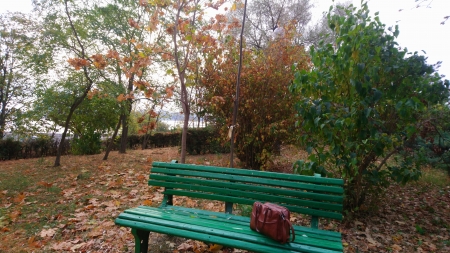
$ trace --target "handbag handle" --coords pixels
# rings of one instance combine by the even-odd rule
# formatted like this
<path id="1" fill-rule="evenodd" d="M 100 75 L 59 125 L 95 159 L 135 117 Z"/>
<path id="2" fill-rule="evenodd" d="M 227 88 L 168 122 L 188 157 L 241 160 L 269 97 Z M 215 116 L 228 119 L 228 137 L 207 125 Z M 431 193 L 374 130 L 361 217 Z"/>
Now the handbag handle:
<path id="1" fill-rule="evenodd" d="M 282 215 L 283 220 L 287 222 L 289 226 L 292 233 L 292 241 L 291 239 L 292 243 L 295 239 L 295 232 L 293 228 L 292 224 L 289 220 L 285 219 L 284 215 Z"/>
<path id="2" fill-rule="evenodd" d="M 265 210 L 264 215 L 264 219 L 261 229 L 263 228 L 266 223 L 266 220 L 268 211 L 270 211 L 272 210 L 268 208 L 266 209 Z M 257 209 L 257 214 L 258 214 L 257 217 L 259 217 L 259 213 L 258 211 L 259 211 L 261 207 L 262 206 L 259 206 L 260 208 Z M 256 231 L 259 232 L 260 232 L 257 225 L 257 221 L 256 223 Z"/>
<path id="3" fill-rule="evenodd" d="M 258 232 L 260 232 L 258 228 L 258 223 L 259 219 L 258 219 L 260 211 L 262 207 L 262 205 L 261 204 L 257 204 L 256 207 L 255 218 L 256 216 L 255 221 L 255 230 Z"/>

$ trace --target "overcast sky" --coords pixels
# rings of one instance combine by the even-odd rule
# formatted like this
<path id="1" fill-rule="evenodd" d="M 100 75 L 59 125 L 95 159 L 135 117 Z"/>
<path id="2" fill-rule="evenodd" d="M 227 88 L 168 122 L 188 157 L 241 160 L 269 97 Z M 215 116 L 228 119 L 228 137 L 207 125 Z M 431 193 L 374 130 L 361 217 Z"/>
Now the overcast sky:
<path id="1" fill-rule="evenodd" d="M 444 19 L 444 17 L 450 15 L 450 0 L 429 0 L 425 2 L 422 7 L 416 8 L 417 4 L 414 0 L 369 0 L 368 3 L 371 13 L 379 12 L 380 21 L 388 27 L 398 25 L 400 33 L 397 41 L 402 48 L 406 48 L 411 52 L 417 51 L 424 56 L 423 49 L 428 57 L 428 63 L 433 64 L 443 60 L 439 73 L 445 75 L 450 81 L 450 18 L 444 26 L 440 24 Z M 324 11 L 328 11 L 329 6 L 333 4 L 332 0 L 314 0 L 316 7 L 314 14 L 318 16 Z M 356 6 L 360 6 L 361 0 L 351 1 Z M 422 3 L 422 0 L 417 1 Z"/>
<path id="2" fill-rule="evenodd" d="M 445 16 L 450 16 L 450 0 L 429 0 L 424 3 L 422 7 L 416 8 L 417 1 L 413 0 L 368 0 L 369 8 L 372 13 L 379 11 L 380 20 L 388 26 L 399 25 L 400 34 L 397 41 L 402 48 L 406 47 L 411 52 L 417 51 L 423 54 L 422 49 L 426 52 L 429 64 L 433 64 L 439 61 L 443 61 L 438 73 L 446 75 L 446 79 L 450 79 L 450 18 L 444 26 L 440 24 L 444 19 Z M 8 11 L 15 11 L 28 12 L 32 10 L 31 0 L 0 0 L 0 13 Z M 314 17 L 319 18 L 322 12 L 328 10 L 329 6 L 333 3 L 332 0 L 310 0 L 316 4 L 314 11 Z M 353 0 L 354 5 L 360 6 L 360 0 Z M 431 2 L 429 6 L 426 5 Z"/>

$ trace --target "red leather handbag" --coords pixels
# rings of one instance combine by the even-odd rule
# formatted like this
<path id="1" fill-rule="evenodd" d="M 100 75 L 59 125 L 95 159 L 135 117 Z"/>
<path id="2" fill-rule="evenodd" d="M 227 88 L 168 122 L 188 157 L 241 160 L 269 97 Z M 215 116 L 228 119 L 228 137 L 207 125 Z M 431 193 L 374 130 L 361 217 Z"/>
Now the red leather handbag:
<path id="1" fill-rule="evenodd" d="M 295 233 L 292 225 L 290 221 L 290 213 L 288 209 L 284 207 L 271 203 L 265 203 L 255 202 L 253 206 L 250 223 L 250 228 L 275 240 L 283 244 L 289 241 L 290 233 L 292 232 L 292 242 L 295 238 Z"/>

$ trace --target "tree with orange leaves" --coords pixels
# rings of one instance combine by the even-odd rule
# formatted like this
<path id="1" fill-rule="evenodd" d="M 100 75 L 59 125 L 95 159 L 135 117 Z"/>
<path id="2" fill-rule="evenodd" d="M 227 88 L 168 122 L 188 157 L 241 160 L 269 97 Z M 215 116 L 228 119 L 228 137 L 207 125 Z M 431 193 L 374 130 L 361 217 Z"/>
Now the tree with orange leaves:
<path id="1" fill-rule="evenodd" d="M 153 51 L 152 46 L 144 42 L 144 37 L 150 36 L 145 25 L 149 17 L 146 3 L 141 1 L 140 5 L 134 0 L 121 0 L 107 1 L 99 0 L 87 2 L 38 0 L 35 8 L 40 11 L 46 24 L 44 34 L 48 35 L 46 40 L 48 48 L 52 48 L 54 54 L 58 54 L 65 58 L 62 63 L 64 67 L 58 72 L 58 76 L 53 77 L 55 87 L 65 79 L 70 79 L 76 97 L 70 109 L 70 113 L 65 125 L 64 137 L 71 124 L 71 118 L 80 104 L 95 90 L 110 97 L 115 97 L 117 102 L 121 107 L 120 118 L 114 133 L 114 139 L 121 125 L 122 127 L 122 151 L 125 152 L 128 129 L 128 117 L 134 102 L 141 100 L 152 101 L 158 98 L 157 94 L 163 93 L 165 89 L 152 80 L 149 68 L 153 61 Z M 54 165 L 59 166 L 59 155 Z M 75 80 L 73 76 L 81 77 Z M 62 87 L 54 90 L 61 91 Z"/>
<path id="2" fill-rule="evenodd" d="M 240 105 L 238 113 L 235 143 L 237 156 L 245 166 L 254 169 L 265 169 L 278 147 L 279 143 L 293 143 L 299 131 L 294 128 L 295 116 L 294 104 L 299 95 L 291 94 L 288 88 L 294 78 L 294 70 L 309 69 L 309 58 L 303 47 L 296 44 L 294 40 L 296 33 L 286 32 L 284 36 L 271 41 L 265 49 L 257 50 L 245 49 L 244 53 L 242 69 L 240 95 Z M 221 130 L 224 143 L 229 137 L 229 128 L 231 124 L 233 103 L 234 103 L 236 67 L 238 60 L 238 49 L 237 42 L 234 37 L 224 35 L 227 39 L 220 43 L 218 47 L 208 53 L 203 71 L 202 85 L 206 88 L 205 102 L 208 106 L 208 112 L 213 116 L 217 127 Z M 214 26 L 220 26 L 221 21 L 217 20 Z M 286 26 L 286 31 L 296 31 Z"/>
<path id="3" fill-rule="evenodd" d="M 181 149 L 181 163 L 185 163 L 187 133 L 191 109 L 191 105 L 188 92 L 188 88 L 189 82 L 195 83 L 195 74 L 192 74 L 197 67 L 198 62 L 193 60 L 196 50 L 214 41 L 208 32 L 212 30 L 206 23 L 204 19 L 205 10 L 209 8 L 218 9 L 226 0 L 209 0 L 205 1 L 199 0 L 154 0 L 146 2 L 149 5 L 156 8 L 152 15 L 150 24 L 148 29 L 157 29 L 157 27 L 164 27 L 168 38 L 165 43 L 161 43 L 160 51 L 163 59 L 173 64 L 168 68 L 168 73 L 172 74 L 176 80 L 180 85 L 180 102 L 184 116 Z"/>

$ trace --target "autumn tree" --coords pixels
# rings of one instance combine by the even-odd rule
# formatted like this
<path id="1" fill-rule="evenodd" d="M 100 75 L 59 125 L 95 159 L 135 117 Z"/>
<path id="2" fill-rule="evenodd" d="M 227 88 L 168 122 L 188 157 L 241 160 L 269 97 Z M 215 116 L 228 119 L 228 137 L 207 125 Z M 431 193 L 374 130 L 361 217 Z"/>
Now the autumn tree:
<path id="1" fill-rule="evenodd" d="M 205 10 L 209 8 L 217 9 L 225 2 L 224 0 L 212 1 L 190 0 L 177 0 L 173 1 L 163 0 L 148 1 L 148 5 L 155 7 L 149 27 L 150 30 L 159 27 L 164 27 L 166 31 L 167 37 L 166 42 L 161 44 L 159 50 L 163 59 L 173 64 L 167 70 L 167 74 L 173 74 L 179 84 L 180 102 L 184 118 L 181 147 L 181 163 L 185 163 L 187 133 L 191 111 L 187 83 L 190 77 L 190 73 L 195 68 L 191 61 L 196 47 L 200 46 L 210 39 L 210 35 L 206 32 L 211 28 L 203 25 L 204 21 Z"/>
<path id="2" fill-rule="evenodd" d="M 386 29 L 376 13 L 371 17 L 367 3 L 363 3 L 360 9 L 352 7 L 346 10 L 344 16 L 328 13 L 328 23 L 337 36 L 333 44 L 322 43 L 310 49 L 313 67 L 311 71 L 298 71 L 291 91 L 304 97 L 296 103 L 296 109 L 300 117 L 296 125 L 305 132 L 300 138 L 309 154 L 308 160 L 295 162 L 295 170 L 299 173 L 320 173 L 325 176 L 334 172 L 346 182 L 345 207 L 351 210 L 363 207 L 369 194 L 377 194 L 393 180 L 402 183 L 419 179 L 421 162 L 417 158 L 412 147 L 425 122 L 422 117 L 428 105 L 440 102 L 427 91 L 436 90 L 445 90 L 444 83 L 431 65 L 426 64 L 426 58 L 399 48 L 395 40 L 399 33 L 398 26 Z"/>
<path id="3" fill-rule="evenodd" d="M 67 69 L 60 77 L 70 76 L 72 71 L 83 73 L 85 79 L 77 79 L 87 84 L 81 88 L 83 92 L 79 98 L 83 99 L 93 92 L 98 91 L 107 103 L 111 97 L 115 98 L 120 108 L 117 118 L 119 122 L 115 126 L 114 139 L 120 127 L 122 128 L 120 152 L 125 153 L 127 142 L 129 115 L 134 102 L 143 98 L 153 98 L 157 88 L 152 84 L 151 77 L 152 73 L 148 71 L 148 67 L 151 63 L 152 48 L 148 43 L 144 43 L 144 37 L 148 38 L 152 34 L 147 33 L 145 23 L 148 19 L 148 5 L 144 2 L 115 0 L 109 1 L 77 2 L 70 5 L 69 1 L 64 2 L 63 9 L 66 16 L 60 15 L 61 5 L 53 1 L 41 1 L 37 3 L 37 9 L 46 13 L 45 22 L 52 22 L 47 28 L 46 33 L 51 39 L 47 42 L 49 46 L 55 48 L 55 52 L 59 52 L 70 57 L 67 62 L 72 66 L 72 70 Z M 109 154 L 108 149 L 105 155 L 105 160 Z"/>
<path id="4" fill-rule="evenodd" d="M 154 98 L 150 99 L 150 103 L 145 109 L 144 114 L 139 116 L 137 122 L 140 126 L 138 131 L 138 135 L 139 134 L 143 135 L 143 139 L 141 147 L 144 149 L 148 146 L 149 137 L 157 127 L 160 122 L 161 116 L 161 112 L 166 104 L 170 102 L 173 95 L 174 86 L 166 87 L 166 90 L 162 93 L 155 94 Z"/>
<path id="5" fill-rule="evenodd" d="M 122 128 L 119 152 L 125 154 L 127 146 L 128 126 L 130 120 L 129 116 L 133 106 L 139 99 L 157 99 L 155 95 L 157 90 L 163 88 L 155 85 L 151 77 L 153 73 L 149 71 L 149 67 L 153 60 L 153 48 L 152 44 L 144 41 L 158 31 L 148 31 L 146 24 L 149 19 L 148 13 L 153 12 L 153 8 L 144 1 L 132 1 L 114 0 L 108 2 L 103 6 L 94 6 L 86 17 L 92 28 L 92 32 L 91 37 L 103 46 L 104 53 L 102 54 L 108 64 L 102 72 L 102 77 L 114 85 L 111 88 L 115 90 L 117 99 L 122 108 L 118 122 L 113 135 L 116 136 L 120 126 Z M 155 44 L 159 40 L 156 34 L 152 39 Z M 109 148 L 105 157 L 107 159 Z"/>
<path id="6" fill-rule="evenodd" d="M 293 126 L 295 118 L 294 101 L 299 99 L 300 95 L 289 93 L 288 88 L 294 77 L 292 67 L 296 62 L 295 69 L 307 69 L 309 64 L 308 57 L 302 46 L 294 44 L 295 28 L 292 33 L 286 33 L 285 37 L 271 41 L 265 50 L 244 50 L 240 94 L 240 105 L 238 111 L 237 125 L 235 143 L 237 156 L 246 167 L 258 170 L 266 168 L 277 149 L 277 144 L 288 143 L 295 140 L 296 131 Z M 232 121 L 232 113 L 233 109 L 238 59 L 238 41 L 232 36 L 223 31 L 223 40 L 207 54 L 203 74 L 202 85 L 206 88 L 205 99 L 208 113 L 212 115 L 216 125 L 220 129 L 224 141 L 229 139 L 229 127 Z M 219 30 L 234 29 L 232 23 L 227 22 L 224 15 L 223 19 L 217 18 L 213 25 Z M 240 22 L 236 21 L 234 25 L 238 27 Z"/>
<path id="7" fill-rule="evenodd" d="M 61 137 L 60 144 L 64 143 L 70 124 L 74 112 L 83 101 L 94 84 L 95 80 L 92 74 L 92 68 L 104 68 L 103 60 L 98 55 L 89 55 L 89 47 L 86 38 L 87 31 L 82 19 L 79 18 L 81 6 L 72 1 L 66 0 L 62 2 L 58 1 L 49 1 L 43 0 L 35 2 L 36 11 L 40 11 L 41 13 L 45 13 L 44 20 L 46 24 L 45 29 L 43 33 L 47 35 L 47 41 L 54 50 L 66 54 L 68 58 L 67 63 L 76 71 L 80 71 L 83 76 L 82 82 L 73 84 L 78 86 L 80 91 L 79 95 L 74 98 L 71 103 L 69 112 L 64 123 L 64 129 Z M 63 148 L 63 144 L 59 146 L 54 165 L 59 167 Z"/>
<path id="8" fill-rule="evenodd" d="M 34 46 L 33 42 L 36 35 L 33 30 L 37 26 L 32 22 L 30 17 L 20 13 L 9 13 L 0 15 L 0 139 L 3 138 L 8 127 L 13 129 L 15 118 L 24 111 L 22 108 L 27 107 L 31 101 L 32 95 L 32 79 L 28 70 L 27 65 L 28 58 L 32 53 Z"/>

